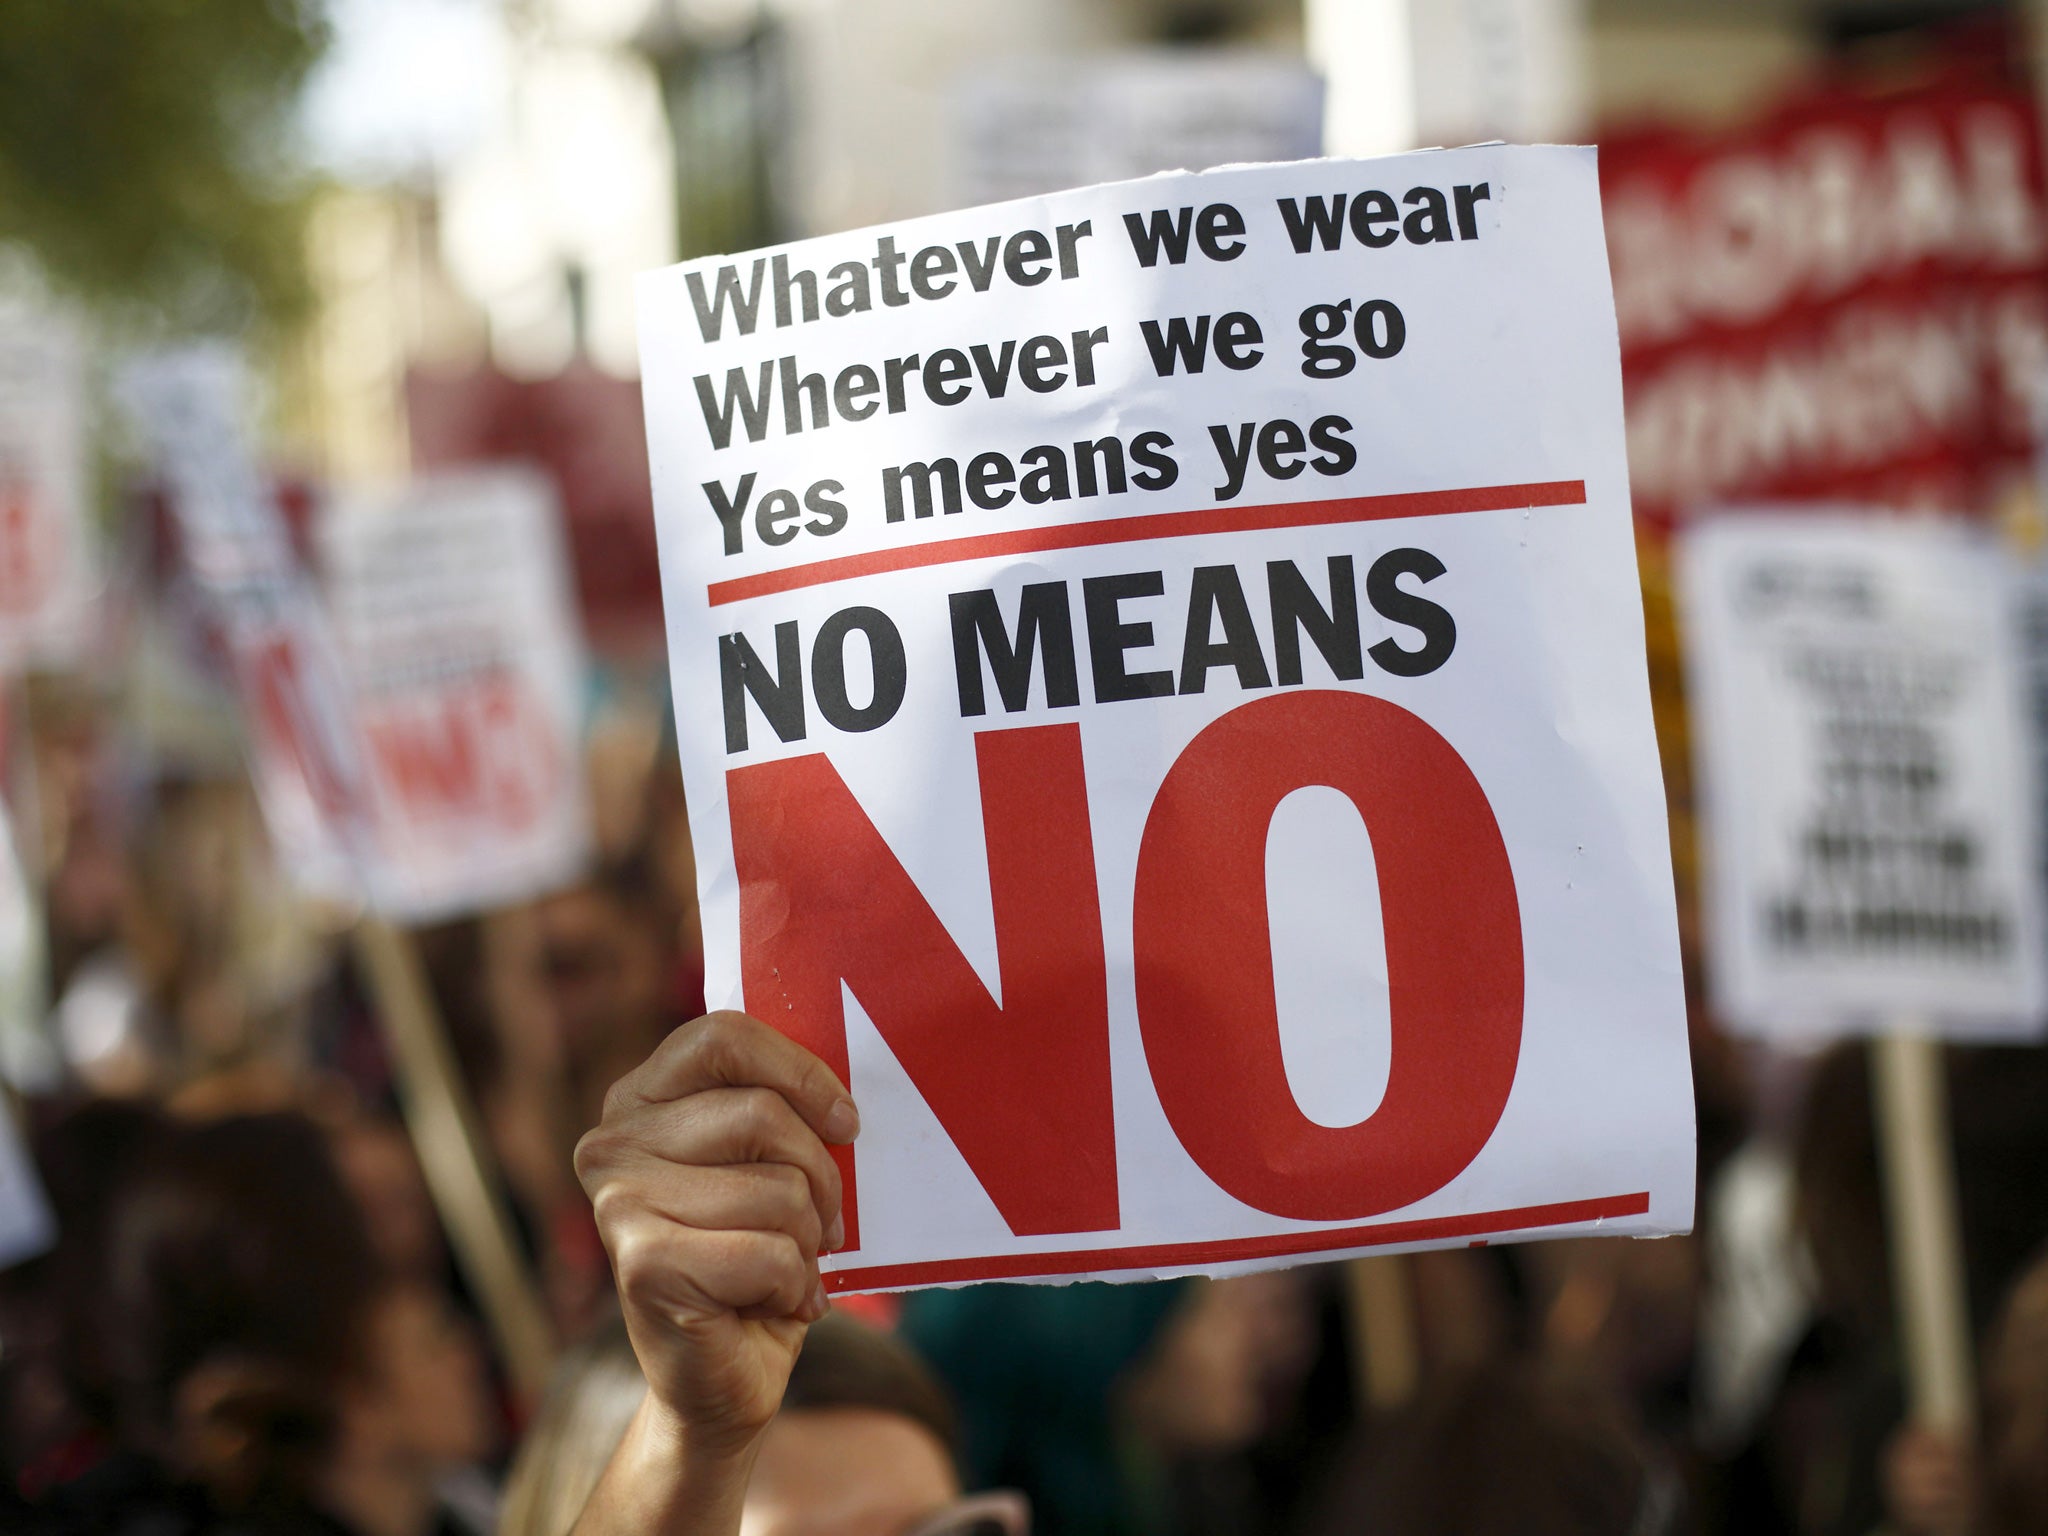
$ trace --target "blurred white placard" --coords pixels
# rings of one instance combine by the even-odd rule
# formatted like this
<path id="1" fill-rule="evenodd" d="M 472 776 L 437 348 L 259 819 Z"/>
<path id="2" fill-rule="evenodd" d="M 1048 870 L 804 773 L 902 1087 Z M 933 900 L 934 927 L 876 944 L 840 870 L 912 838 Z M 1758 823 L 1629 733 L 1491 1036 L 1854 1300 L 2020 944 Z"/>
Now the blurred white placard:
<path id="1" fill-rule="evenodd" d="M 1322 152 L 1323 89 L 1319 76 L 1294 59 L 1254 52 L 1165 50 L 1079 59 L 1041 60 L 971 73 L 956 84 L 952 201 L 957 204 L 988 203 L 1170 170 L 1313 158 Z"/>
<path id="2" fill-rule="evenodd" d="M 1871 513 L 1785 514 L 1756 511 L 1706 520 L 1682 536 L 1679 551 L 1696 770 L 1704 831 L 1710 973 L 1716 1006 L 1731 1029 L 1782 1038 L 1884 1032 L 1908 1018 L 1956 1038 L 2015 1039 L 2037 1035 L 2047 1007 L 2037 807 L 2011 569 L 1993 542 L 1965 526 Z"/>
<path id="3" fill-rule="evenodd" d="M 1584 120 L 1586 0 L 1303 0 L 1304 50 L 1327 83 L 1326 135 L 1329 154 L 1365 155 L 1423 146 L 1501 139 L 1526 143 L 1567 141 L 1577 135 Z"/>
<path id="4" fill-rule="evenodd" d="M 557 498 L 544 477 L 507 467 L 426 477 L 388 494 L 345 498 L 334 503 L 321 527 L 324 573 L 336 639 L 362 745 L 376 837 L 375 891 L 385 915 L 412 922 L 520 900 L 575 880 L 589 857 L 590 833 L 580 746 L 583 647 L 569 584 Z"/>
<path id="5" fill-rule="evenodd" d="M 252 383 L 240 354 L 224 344 L 196 344 L 165 349 L 136 358 L 122 371 L 120 401 L 161 478 L 175 519 L 183 570 L 228 659 L 243 713 L 251 777 L 278 860 L 295 886 L 313 896 L 342 900 L 359 898 L 367 838 L 361 763 L 324 609 L 296 554 L 250 432 Z"/>
<path id="6" fill-rule="evenodd" d="M 48 1004 L 46 942 L 41 910 L 20 859 L 11 811 L 0 804 L 0 1077 L 20 1093 L 48 1093 L 59 1087 L 61 1067 L 44 1021 Z"/>
<path id="7" fill-rule="evenodd" d="M 0 1099 L 0 1270 L 44 1253 L 55 1243 L 55 1222 L 38 1173 L 32 1161 L 10 1106 Z"/>
<path id="8" fill-rule="evenodd" d="M 92 646 L 94 607 L 103 584 L 89 520 L 84 345 L 76 326 L 46 313 L 9 308 L 0 311 L 0 669 L 15 671 L 31 665 L 75 665 Z"/>

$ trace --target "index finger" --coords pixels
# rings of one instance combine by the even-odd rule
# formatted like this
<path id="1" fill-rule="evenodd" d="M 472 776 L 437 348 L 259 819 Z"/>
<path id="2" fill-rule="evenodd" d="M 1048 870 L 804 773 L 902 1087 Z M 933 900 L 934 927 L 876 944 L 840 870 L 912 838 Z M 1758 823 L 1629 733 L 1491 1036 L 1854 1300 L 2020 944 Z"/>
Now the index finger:
<path id="1" fill-rule="evenodd" d="M 828 1144 L 848 1144 L 858 1135 L 859 1117 L 848 1090 L 831 1069 L 811 1051 L 760 1021 L 734 1011 L 718 1011 L 676 1028 L 640 1066 L 619 1081 L 611 1092 L 646 1103 L 673 1101 L 707 1089 L 729 1087 L 765 1087 L 781 1094 L 812 1129 Z"/>

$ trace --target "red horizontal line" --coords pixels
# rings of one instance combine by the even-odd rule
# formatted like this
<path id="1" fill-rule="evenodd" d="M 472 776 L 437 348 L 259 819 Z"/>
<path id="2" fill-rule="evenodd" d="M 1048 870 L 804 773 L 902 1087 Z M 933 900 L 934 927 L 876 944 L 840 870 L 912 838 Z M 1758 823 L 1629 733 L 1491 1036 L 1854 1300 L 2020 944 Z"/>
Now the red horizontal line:
<path id="1" fill-rule="evenodd" d="M 910 546 L 828 559 L 711 583 L 706 590 L 711 607 L 854 578 L 939 564 L 1166 538 L 1585 503 L 1584 481 L 1552 481 L 1236 507 L 1203 508 L 937 540 Z"/>
<path id="2" fill-rule="evenodd" d="M 1480 1213 L 1238 1239 L 999 1256 L 845 1269 L 824 1274 L 825 1289 L 832 1294 L 931 1284 L 948 1284 L 1141 1269 L 1164 1269 L 1509 1232 L 1579 1223 L 1604 1218 L 1647 1214 L 1649 1193 L 1638 1193 Z"/>

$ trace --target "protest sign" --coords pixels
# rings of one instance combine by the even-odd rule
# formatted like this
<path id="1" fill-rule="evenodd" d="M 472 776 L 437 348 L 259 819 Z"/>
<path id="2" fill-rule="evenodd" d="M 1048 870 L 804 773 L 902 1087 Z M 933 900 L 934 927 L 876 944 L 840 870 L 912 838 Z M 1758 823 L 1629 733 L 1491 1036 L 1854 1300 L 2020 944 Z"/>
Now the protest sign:
<path id="1" fill-rule="evenodd" d="M 2030 558 L 2015 559 L 2013 570 L 2022 675 L 2027 697 L 2029 727 L 2026 740 L 2032 755 L 2032 779 L 2037 821 L 2044 831 L 2038 850 L 2041 860 L 2039 875 L 2042 890 L 2048 891 L 2048 562 L 2037 549 Z"/>
<path id="2" fill-rule="evenodd" d="M 2020 1039 L 2037 1035 L 2048 1003 L 2044 993 L 2039 841 L 2012 587 L 2006 561 L 1984 537 L 1954 524 L 1842 514 L 1733 514 L 1700 524 L 1679 545 L 1696 763 L 1705 822 L 1710 972 L 1717 1008 L 1732 1029 L 1783 1036 L 1885 1031 L 1908 1015 L 1955 1036 Z"/>
<path id="3" fill-rule="evenodd" d="M 958 204 L 992 202 L 1170 170 L 1313 157 L 1322 149 L 1323 87 L 1318 77 L 1298 60 L 1250 50 L 1157 49 L 1085 58 L 1041 59 L 970 71 L 955 85 L 952 190 Z"/>
<path id="4" fill-rule="evenodd" d="M 744 1008 L 790 1032 L 848 1078 L 865 1124 L 845 1171 L 850 1249 L 827 1262 L 829 1289 L 1257 1266 L 1324 1254 L 1566 1233 L 1679 1232 L 1692 1217 L 1692 1109 L 1664 808 L 1652 736 L 1623 454 L 1617 346 L 1591 151 L 1489 147 L 1365 162 L 1326 161 L 1169 176 L 957 213 L 648 274 L 639 291 L 645 393 L 678 730 L 698 863 L 711 1005 Z"/>
<path id="5" fill-rule="evenodd" d="M 552 496 L 537 478 L 512 470 L 434 476 L 388 494 L 344 497 L 321 522 L 322 550 L 333 577 L 324 593 L 305 571 L 254 460 L 243 422 L 245 379 L 227 353 L 189 348 L 139 363 L 128 373 L 128 399 L 167 476 L 189 572 L 233 662 L 259 798 L 285 870 L 309 894 L 360 900 L 393 920 L 420 921 L 523 899 L 574 878 L 589 847 L 578 732 L 582 662 Z"/>
<path id="6" fill-rule="evenodd" d="M 1849 90 L 1836 83 L 1808 86 L 1758 122 L 1700 133 L 1656 129 L 1603 141 L 1601 161 L 1627 392 L 1630 465 L 1637 513 L 1651 529 L 1664 530 L 1701 507 L 1789 498 L 1940 508 L 1982 508 L 2023 472 L 2032 441 L 2029 400 L 2048 344 L 2048 193 L 2044 193 L 2040 119 L 2031 87 L 2007 74 L 1968 71 L 1912 89 Z"/>
<path id="7" fill-rule="evenodd" d="M 586 642 L 596 651 L 637 661 L 656 650 L 663 623 L 638 380 L 610 376 L 586 361 L 574 359 L 565 369 L 543 378 L 516 378 L 491 366 L 448 372 L 415 367 L 405 380 L 407 436 L 415 469 L 423 473 L 510 460 L 539 468 L 560 497 Z"/>
<path id="8" fill-rule="evenodd" d="M 250 383 L 238 357 L 226 347 L 192 346 L 158 352 L 131 362 L 121 379 L 122 402 L 164 479 L 183 554 L 182 566 L 225 650 L 243 708 L 253 780 L 267 829 L 284 871 L 302 891 L 328 899 L 360 899 L 371 850 L 361 756 L 325 611 L 296 554 L 248 438 Z"/>
<path id="9" fill-rule="evenodd" d="M 573 881 L 587 863 L 591 838 L 579 739 L 583 656 L 569 591 L 556 500 L 544 479 L 528 471 L 496 468 L 422 478 L 390 493 L 339 498 L 321 524 L 322 567 L 344 678 L 361 744 L 371 816 L 377 831 L 372 877 L 379 910 L 397 919 L 421 921 L 525 899 Z"/>
<path id="10" fill-rule="evenodd" d="M 89 518 L 84 343 L 76 327 L 48 314 L 0 309 L 0 667 L 15 671 L 31 665 L 61 665 L 78 662 L 92 643 L 92 611 L 103 584 Z"/>

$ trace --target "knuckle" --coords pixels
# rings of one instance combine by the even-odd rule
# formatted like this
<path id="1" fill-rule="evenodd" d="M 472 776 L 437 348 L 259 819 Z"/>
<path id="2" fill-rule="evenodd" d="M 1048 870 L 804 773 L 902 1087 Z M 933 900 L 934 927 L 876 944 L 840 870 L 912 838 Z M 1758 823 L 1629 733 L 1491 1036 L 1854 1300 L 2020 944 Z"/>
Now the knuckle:
<path id="1" fill-rule="evenodd" d="M 572 1156 L 572 1166 L 579 1180 L 588 1192 L 595 1193 L 593 1186 L 604 1179 L 616 1157 L 614 1138 L 604 1127 L 592 1128 L 579 1138 Z"/>
<path id="2" fill-rule="evenodd" d="M 783 1128 L 787 1108 L 780 1094 L 769 1088 L 754 1086 L 736 1090 L 740 1125 L 743 1133 L 754 1147 L 761 1149 L 773 1145 Z"/>
<path id="3" fill-rule="evenodd" d="M 695 1031 L 691 1044 L 702 1065 L 715 1077 L 729 1077 L 745 1055 L 745 1017 L 725 1010 L 706 1015 L 689 1027 Z"/>
<path id="4" fill-rule="evenodd" d="M 823 1105 L 828 1106 L 844 1093 L 836 1073 L 818 1056 L 806 1049 L 802 1054 L 800 1065 L 801 1087 Z"/>
<path id="5" fill-rule="evenodd" d="M 782 1214 L 792 1214 L 812 1204 L 812 1191 L 810 1182 L 803 1170 L 786 1164 L 768 1165 L 768 1176 L 775 1201 Z"/>
<path id="6" fill-rule="evenodd" d="M 801 1241 L 808 1241 L 816 1229 L 822 1229 L 822 1221 L 817 1210 L 810 1181 L 801 1170 L 781 1164 L 774 1171 L 770 1185 L 776 1227 L 794 1235 Z"/>
<path id="7" fill-rule="evenodd" d="M 807 1298 L 810 1286 L 807 1258 L 794 1236 L 779 1232 L 768 1235 L 774 1279 L 773 1303 L 786 1310 L 793 1310 Z"/>
<path id="8" fill-rule="evenodd" d="M 615 1181 L 606 1181 L 589 1190 L 594 1219 L 607 1243 L 630 1240 L 640 1209 L 640 1204 L 630 1191 Z"/>
<path id="9" fill-rule="evenodd" d="M 600 1124 L 609 1123 L 621 1117 L 628 1109 L 628 1076 L 623 1076 L 611 1084 L 606 1091 L 601 1110 Z"/>
<path id="10" fill-rule="evenodd" d="M 821 1214 L 827 1218 L 841 1209 L 843 1202 L 843 1179 L 836 1160 L 828 1155 L 824 1160 L 824 1171 L 822 1175 L 822 1188 L 818 1202 L 818 1208 Z"/>
<path id="11" fill-rule="evenodd" d="M 644 1303 L 654 1298 L 672 1267 L 663 1254 L 665 1243 L 653 1224 L 646 1222 L 623 1222 L 614 1224 L 606 1233 L 615 1276 L 622 1295 L 630 1301 Z"/>
<path id="12" fill-rule="evenodd" d="M 715 1291 L 731 1305 L 764 1305 L 784 1310 L 793 1304 L 783 1300 L 790 1288 L 796 1244 L 788 1235 L 776 1231 L 748 1230 L 705 1234 L 706 1267 Z"/>
<path id="13" fill-rule="evenodd" d="M 658 1313 L 666 1307 L 670 1276 L 662 1268 L 649 1264 L 642 1264 L 629 1271 L 621 1269 L 615 1272 L 622 1303 L 629 1310 L 644 1313 Z"/>

